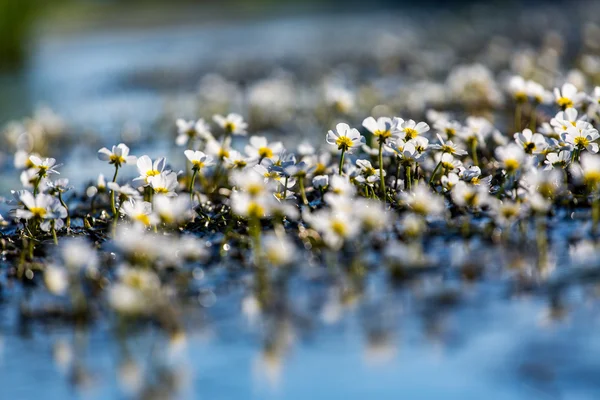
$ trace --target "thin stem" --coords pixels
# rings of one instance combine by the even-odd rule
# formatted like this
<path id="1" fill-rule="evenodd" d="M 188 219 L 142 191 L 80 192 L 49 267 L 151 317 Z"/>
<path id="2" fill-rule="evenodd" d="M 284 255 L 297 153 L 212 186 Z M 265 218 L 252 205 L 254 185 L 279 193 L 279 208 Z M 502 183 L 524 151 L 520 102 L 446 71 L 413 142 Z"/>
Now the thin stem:
<path id="1" fill-rule="evenodd" d="M 394 190 L 396 190 L 397 192 L 398 186 L 398 181 L 400 177 L 400 161 L 399 157 L 395 156 L 396 162 L 396 172 L 394 184 Z"/>
<path id="2" fill-rule="evenodd" d="M 306 196 L 304 182 L 305 178 L 304 177 L 300 177 L 299 180 L 299 184 L 300 192 L 303 204 L 306 205 L 308 205 L 308 201 Z"/>
<path id="3" fill-rule="evenodd" d="M 479 166 L 478 158 L 477 153 L 477 139 L 472 139 L 471 142 L 471 155 L 475 166 Z"/>
<path id="4" fill-rule="evenodd" d="M 538 104 L 539 103 L 535 102 L 534 103 L 531 107 L 531 112 L 529 124 L 529 128 L 531 131 L 535 133 L 537 125 L 537 108 Z"/>
<path id="5" fill-rule="evenodd" d="M 190 181 L 189 187 L 190 197 L 191 202 L 193 202 L 194 194 L 194 189 L 195 181 L 198 171 L 198 169 L 194 167 L 192 177 Z"/>
<path id="6" fill-rule="evenodd" d="M 115 191 L 113 190 L 111 190 L 111 208 L 113 215 L 113 216 L 116 220 L 118 218 L 115 203 Z M 112 182 L 116 182 L 116 181 L 118 174 L 119 166 L 117 165 L 115 165 L 115 171 Z"/>
<path id="7" fill-rule="evenodd" d="M 411 191 L 412 185 L 412 167 L 410 164 L 406 164 L 405 167 L 405 190 L 410 191 Z"/>
<path id="8" fill-rule="evenodd" d="M 342 149 L 341 156 L 340 155 L 339 171 L 339 175 L 342 175 L 343 173 L 344 158 L 346 149 Z"/>
<path id="9" fill-rule="evenodd" d="M 66 221 L 66 225 L 67 229 L 70 229 L 71 220 L 69 210 L 67 206 L 62 197 L 62 194 L 59 190 L 58 194 L 58 198 L 60 203 L 65 209 L 67 213 Z"/>
<path id="10" fill-rule="evenodd" d="M 518 101 L 515 108 L 515 119 L 514 124 L 516 133 L 521 131 L 522 107 L 522 104 Z"/>
<path id="11" fill-rule="evenodd" d="M 435 177 L 438 171 L 442 164 L 441 158 L 440 160 L 433 171 L 429 181 L 429 185 L 432 185 Z"/>
<path id="12" fill-rule="evenodd" d="M 55 246 L 56 245 L 58 245 L 58 241 L 55 226 L 55 222 L 56 221 L 52 220 L 51 225 L 51 230 Z"/>
<path id="13" fill-rule="evenodd" d="M 380 189 L 385 202 L 385 200 L 386 192 L 384 174 L 383 163 L 383 147 L 384 143 L 382 139 L 379 142 L 379 162 L 380 184 Z"/>
<path id="14" fill-rule="evenodd" d="M 600 197 L 597 192 L 593 194 L 592 205 L 592 234 L 596 235 L 598 227 L 598 224 L 600 220 Z"/>
<path id="15" fill-rule="evenodd" d="M 286 200 L 287 196 L 287 192 L 288 182 L 289 177 L 287 176 L 286 175 L 283 188 L 282 197 L 283 200 Z"/>

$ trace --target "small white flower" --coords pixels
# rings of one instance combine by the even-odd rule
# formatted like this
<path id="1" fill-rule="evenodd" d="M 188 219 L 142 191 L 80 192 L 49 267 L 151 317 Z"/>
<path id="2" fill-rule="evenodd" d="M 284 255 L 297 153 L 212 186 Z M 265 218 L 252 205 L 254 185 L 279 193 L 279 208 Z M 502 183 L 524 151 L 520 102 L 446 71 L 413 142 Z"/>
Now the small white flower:
<path id="1" fill-rule="evenodd" d="M 167 171 L 154 176 L 149 177 L 148 181 L 155 193 L 164 195 L 169 196 L 177 196 L 176 190 L 178 186 L 177 174 L 171 171 Z"/>
<path id="2" fill-rule="evenodd" d="M 176 145 L 181 146 L 186 145 L 189 141 L 198 138 L 202 139 L 207 140 L 212 138 L 209 125 L 202 119 L 195 121 L 187 121 L 183 119 L 178 119 L 176 123 L 178 131 L 178 135 L 176 139 Z"/>
<path id="3" fill-rule="evenodd" d="M 137 166 L 140 176 L 134 179 L 133 181 L 141 181 L 141 185 L 147 185 L 149 182 L 149 178 L 158 175 L 163 172 L 167 160 L 163 157 L 159 158 L 153 162 L 148 155 L 144 155 L 137 159 Z"/>
<path id="4" fill-rule="evenodd" d="M 538 133 L 534 133 L 529 129 L 525 129 L 521 132 L 515 133 L 514 136 L 515 142 L 522 147 L 526 154 L 538 154 L 543 152 L 547 147 L 547 143 L 543 135 Z"/>
<path id="5" fill-rule="evenodd" d="M 554 94 L 555 100 L 557 105 L 564 109 L 571 107 L 575 107 L 581 104 L 581 102 L 586 98 L 586 94 L 578 91 L 578 90 L 573 84 L 569 83 L 565 83 L 561 89 L 557 88 L 554 88 Z"/>
<path id="6" fill-rule="evenodd" d="M 245 146 L 245 152 L 248 156 L 252 158 L 256 158 L 260 160 L 265 159 L 273 159 L 283 150 L 283 146 L 281 142 L 275 142 L 269 143 L 265 137 L 251 136 L 249 140 L 249 144 Z"/>
<path id="7" fill-rule="evenodd" d="M 203 151 L 186 150 L 184 153 L 186 157 L 192 164 L 192 168 L 198 172 L 206 167 L 214 165 L 214 160 L 212 156 L 206 155 Z"/>
<path id="8" fill-rule="evenodd" d="M 358 147 L 365 142 L 365 138 L 361 135 L 357 129 L 351 128 L 348 124 L 342 123 L 337 123 L 335 131 L 329 130 L 326 137 L 326 141 L 331 145 L 336 146 L 340 150 L 351 154 L 356 147 Z"/>
<path id="9" fill-rule="evenodd" d="M 113 146 L 111 151 L 105 147 L 100 149 L 98 152 L 98 158 L 103 161 L 108 161 L 110 165 L 111 163 L 118 167 L 122 166 L 124 164 L 134 164 L 138 159 L 134 156 L 129 156 L 130 148 L 121 142 L 119 145 Z"/>
<path id="10" fill-rule="evenodd" d="M 230 113 L 225 117 L 221 115 L 214 115 L 213 119 L 227 134 L 240 135 L 247 135 L 247 123 L 244 121 L 242 116 L 238 114 Z"/>
<path id="11" fill-rule="evenodd" d="M 131 200 L 123 204 L 121 208 L 124 214 L 136 223 L 138 223 L 144 226 L 156 225 L 159 221 L 156 215 L 152 211 L 152 204 L 148 202 L 139 201 L 135 201 Z"/>

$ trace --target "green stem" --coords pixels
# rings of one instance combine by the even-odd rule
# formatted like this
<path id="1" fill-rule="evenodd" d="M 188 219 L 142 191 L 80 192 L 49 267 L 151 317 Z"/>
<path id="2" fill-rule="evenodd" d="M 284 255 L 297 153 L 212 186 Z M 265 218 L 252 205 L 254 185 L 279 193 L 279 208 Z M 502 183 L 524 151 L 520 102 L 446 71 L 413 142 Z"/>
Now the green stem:
<path id="1" fill-rule="evenodd" d="M 55 221 L 53 220 L 52 219 L 51 226 L 51 230 L 55 246 L 56 245 L 58 245 L 58 241 L 56 233 L 55 225 Z"/>
<path id="2" fill-rule="evenodd" d="M 117 219 L 117 212 L 115 204 L 115 191 L 113 190 L 111 190 L 111 208 L 113 215 L 114 218 Z M 118 165 L 115 165 L 115 172 L 113 177 L 112 182 L 116 182 L 117 177 L 119 168 Z"/>
<path id="3" fill-rule="evenodd" d="M 537 109 L 538 103 L 536 102 L 535 101 L 531 108 L 531 112 L 529 125 L 529 129 L 534 133 L 535 133 L 537 126 Z"/>
<path id="4" fill-rule="evenodd" d="M 287 196 L 287 192 L 288 182 L 289 177 L 287 176 L 286 176 L 283 187 L 282 198 L 284 200 L 286 200 Z"/>
<path id="5" fill-rule="evenodd" d="M 441 158 L 440 160 L 434 169 L 431 176 L 429 181 L 429 185 L 432 185 L 435 177 L 438 171 L 442 164 Z"/>
<path id="6" fill-rule="evenodd" d="M 341 156 L 340 155 L 339 171 L 339 175 L 342 175 L 343 173 L 344 158 L 346 149 L 342 149 Z"/>
<path id="7" fill-rule="evenodd" d="M 190 181 L 189 187 L 190 197 L 190 201 L 193 202 L 194 195 L 194 191 L 195 181 L 198 171 L 198 169 L 194 167 L 192 177 Z"/>
<path id="8" fill-rule="evenodd" d="M 410 191 L 412 190 L 412 167 L 410 164 L 406 164 L 405 167 L 405 190 Z"/>
<path id="9" fill-rule="evenodd" d="M 597 192 L 593 194 L 592 207 L 592 234 L 596 234 L 597 232 L 598 224 L 600 220 L 600 197 Z"/>
<path id="10" fill-rule="evenodd" d="M 471 142 L 471 155 L 475 166 L 479 166 L 478 158 L 477 153 L 477 139 L 472 139 Z"/>
<path id="11" fill-rule="evenodd" d="M 304 182 L 305 178 L 304 177 L 300 177 L 299 180 L 299 184 L 300 192 L 303 204 L 306 205 L 308 205 L 308 201 L 306 196 Z"/>
<path id="12" fill-rule="evenodd" d="M 385 202 L 386 192 L 383 164 L 383 147 L 384 143 L 382 139 L 379 142 L 379 161 L 380 183 L 380 189 L 382 193 Z"/>
<path id="13" fill-rule="evenodd" d="M 516 133 L 521 131 L 522 107 L 521 102 L 517 102 L 515 109 L 515 119 L 514 124 Z"/>
<path id="14" fill-rule="evenodd" d="M 67 211 L 66 224 L 67 229 L 70 229 L 71 220 L 68 207 L 67 206 L 62 197 L 62 194 L 59 190 L 58 197 L 60 203 L 65 209 Z"/>

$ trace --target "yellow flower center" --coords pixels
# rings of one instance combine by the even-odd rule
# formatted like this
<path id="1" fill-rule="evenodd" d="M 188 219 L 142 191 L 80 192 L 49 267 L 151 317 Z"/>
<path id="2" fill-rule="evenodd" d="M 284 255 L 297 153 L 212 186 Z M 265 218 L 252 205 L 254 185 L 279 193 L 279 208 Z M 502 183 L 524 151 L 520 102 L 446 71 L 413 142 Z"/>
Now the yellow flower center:
<path id="1" fill-rule="evenodd" d="M 584 181 L 587 186 L 591 189 L 595 189 L 598 185 L 600 182 L 600 171 L 592 170 L 594 171 L 589 171 L 584 173 Z"/>
<path id="2" fill-rule="evenodd" d="M 514 94 L 515 100 L 515 101 L 519 103 L 523 103 L 527 101 L 527 95 L 525 92 L 519 91 Z"/>
<path id="3" fill-rule="evenodd" d="M 265 212 L 264 208 L 259 204 L 255 202 L 250 202 L 252 203 L 249 203 L 247 211 L 249 216 L 259 218 L 263 216 Z"/>
<path id="4" fill-rule="evenodd" d="M 155 193 L 161 194 L 165 194 L 170 192 L 169 191 L 167 188 L 163 187 L 156 187 L 158 188 L 154 188 Z"/>
<path id="5" fill-rule="evenodd" d="M 202 161 L 196 160 L 192 162 L 193 166 L 193 168 L 198 170 L 202 169 L 205 165 L 206 164 Z"/>
<path id="6" fill-rule="evenodd" d="M 236 127 L 234 123 L 232 122 L 226 122 L 224 126 L 225 131 L 229 133 L 235 132 L 234 131 Z"/>
<path id="7" fill-rule="evenodd" d="M 447 128 L 446 127 L 445 132 L 449 139 L 452 139 L 456 134 L 456 130 L 453 128 Z"/>
<path id="8" fill-rule="evenodd" d="M 344 237 L 347 233 L 347 226 L 341 221 L 337 220 L 333 220 L 331 223 L 331 228 L 333 232 L 339 236 Z"/>
<path id="9" fill-rule="evenodd" d="M 557 100 L 557 103 L 560 107 L 564 108 L 568 108 L 573 107 L 573 101 L 570 99 L 565 97 L 561 97 Z"/>
<path id="10" fill-rule="evenodd" d="M 263 192 L 264 187 L 262 185 L 258 184 L 252 184 L 247 187 L 247 192 L 252 196 L 256 196 Z"/>
<path id="11" fill-rule="evenodd" d="M 111 154 L 109 159 L 111 164 L 117 164 L 119 165 L 125 162 L 125 158 L 121 156 L 115 154 Z"/>
<path id="12" fill-rule="evenodd" d="M 239 168 L 243 168 L 246 167 L 247 163 L 246 161 L 242 160 L 235 160 L 234 163 L 235 167 Z"/>
<path id="13" fill-rule="evenodd" d="M 351 139 L 349 137 L 345 136 L 339 136 L 336 141 L 336 146 L 337 144 L 339 150 L 343 150 L 346 151 L 350 148 L 351 148 L 353 143 Z"/>
<path id="14" fill-rule="evenodd" d="M 150 225 L 150 219 L 148 215 L 144 214 L 139 214 L 135 216 L 134 219 L 135 220 L 142 223 L 147 226 Z"/>
<path id="15" fill-rule="evenodd" d="M 584 148 L 588 146 L 589 145 L 589 141 L 586 137 L 582 136 L 576 136 L 574 139 L 574 144 L 578 146 L 580 148 Z"/>
<path id="16" fill-rule="evenodd" d="M 469 181 L 474 185 L 479 185 L 480 183 L 480 178 L 478 177 L 474 177 Z"/>
<path id="17" fill-rule="evenodd" d="M 43 218 L 47 213 L 46 209 L 41 207 L 32 207 L 30 210 L 31 214 L 32 212 L 35 217 Z"/>
<path id="18" fill-rule="evenodd" d="M 519 168 L 520 164 L 516 159 L 508 159 L 504 162 L 506 170 L 509 172 L 513 172 L 517 170 Z"/>
<path id="19" fill-rule="evenodd" d="M 523 144 L 524 150 L 527 154 L 532 154 L 536 147 L 534 142 L 527 142 Z"/>
<path id="20" fill-rule="evenodd" d="M 405 128 L 404 131 L 406 136 L 405 137 L 406 140 L 410 140 L 413 139 L 418 136 L 418 132 L 416 129 L 410 128 Z"/>
<path id="21" fill-rule="evenodd" d="M 151 176 L 155 176 L 160 174 L 160 171 L 156 170 L 150 170 L 146 172 L 146 176 L 151 177 Z"/>
<path id="22" fill-rule="evenodd" d="M 270 158 L 273 156 L 273 152 L 270 148 L 266 147 L 261 147 L 258 149 L 258 153 L 261 158 Z"/>
<path id="23" fill-rule="evenodd" d="M 390 130 L 377 130 L 372 134 L 376 137 L 378 137 L 380 141 L 384 141 L 389 138 L 392 136 L 390 135 L 392 135 Z"/>
<path id="24" fill-rule="evenodd" d="M 219 157 L 222 158 L 228 158 L 230 154 L 228 150 L 223 148 L 220 148 L 218 154 Z"/>

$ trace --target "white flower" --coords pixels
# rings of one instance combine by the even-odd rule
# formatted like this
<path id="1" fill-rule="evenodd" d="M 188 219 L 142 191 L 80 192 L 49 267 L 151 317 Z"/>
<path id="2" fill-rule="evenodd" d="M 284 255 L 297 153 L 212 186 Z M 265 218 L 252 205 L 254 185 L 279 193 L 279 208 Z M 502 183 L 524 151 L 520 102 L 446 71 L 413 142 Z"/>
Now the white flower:
<path id="1" fill-rule="evenodd" d="M 488 190 L 486 186 L 470 185 L 463 181 L 459 181 L 454 187 L 451 192 L 452 199 L 457 206 L 462 207 L 468 207 L 472 209 L 477 209 L 484 205 L 488 204 L 490 202 L 490 198 Z"/>
<path id="2" fill-rule="evenodd" d="M 85 269 L 95 269 L 98 263 L 98 256 L 96 251 L 89 241 L 83 238 L 67 238 L 69 239 L 62 240 L 60 244 L 60 253 L 65 267 L 73 271 L 79 271 Z"/>
<path id="3" fill-rule="evenodd" d="M 153 162 L 148 155 L 144 155 L 137 159 L 137 166 L 140 176 L 134 179 L 133 181 L 141 181 L 141 185 L 147 185 L 149 182 L 149 178 L 158 175 L 163 172 L 166 162 L 166 158 L 162 157 Z"/>
<path id="4" fill-rule="evenodd" d="M 176 145 L 181 146 L 185 145 L 191 140 L 197 138 L 201 138 L 207 140 L 212 138 L 209 125 L 202 119 L 195 121 L 187 121 L 183 119 L 178 119 L 176 123 L 178 131 L 178 135 L 176 139 Z"/>
<path id="5" fill-rule="evenodd" d="M 230 150 L 228 156 L 224 158 L 225 165 L 229 168 L 236 169 L 243 169 L 247 167 L 252 167 L 258 163 L 258 158 L 247 157 L 243 156 L 240 152 L 234 150 Z"/>
<path id="6" fill-rule="evenodd" d="M 230 200 L 232 211 L 236 214 L 244 217 L 255 218 L 261 218 L 266 217 L 272 214 L 273 207 L 276 202 L 275 198 L 266 194 L 258 196 L 253 196 L 247 193 L 243 193 L 235 190 L 231 195 Z"/>
<path id="7" fill-rule="evenodd" d="M 203 151 L 186 150 L 184 153 L 186 157 L 192 164 L 192 168 L 198 172 L 206 167 L 214 165 L 214 160 L 212 156 L 207 156 Z"/>
<path id="8" fill-rule="evenodd" d="M 171 171 L 167 171 L 154 176 L 149 177 L 148 181 L 155 193 L 164 195 L 169 196 L 178 196 L 175 192 L 178 186 L 177 175 L 176 173 Z"/>
<path id="9" fill-rule="evenodd" d="M 571 152 L 568 150 L 562 150 L 557 153 L 547 153 L 545 163 L 547 169 L 558 168 L 563 169 L 567 167 L 570 163 L 571 157 Z"/>
<path id="10" fill-rule="evenodd" d="M 390 138 L 391 138 L 393 126 L 394 124 L 391 118 L 381 117 L 376 120 L 372 117 L 369 117 L 363 120 L 362 125 L 373 134 L 374 138 L 375 136 L 379 142 L 384 142 Z"/>
<path id="11" fill-rule="evenodd" d="M 567 132 L 563 134 L 563 140 L 567 143 L 572 145 L 579 150 L 587 149 L 589 152 L 596 153 L 599 151 L 599 145 L 595 142 L 600 136 L 597 130 L 593 128 L 581 130 L 575 127 L 571 126 L 567 128 Z"/>
<path id="12" fill-rule="evenodd" d="M 275 142 L 269 143 L 265 137 L 251 136 L 249 140 L 249 144 L 245 146 L 245 152 L 249 157 L 256 158 L 260 160 L 265 159 L 273 159 L 277 155 L 283 150 L 283 146 L 281 142 Z"/>
<path id="13" fill-rule="evenodd" d="M 529 129 L 525 129 L 521 132 L 515 133 L 514 136 L 515 142 L 522 147 L 526 154 L 538 154 L 542 152 L 546 149 L 547 143 L 543 135 L 538 133 L 534 133 Z"/>
<path id="14" fill-rule="evenodd" d="M 141 194 L 135 189 L 128 184 L 122 185 L 122 186 L 115 182 L 109 182 L 107 185 L 108 188 L 113 191 L 117 194 L 119 200 L 123 203 L 128 200 L 137 200 L 141 199 Z"/>
<path id="15" fill-rule="evenodd" d="M 307 214 L 304 219 L 312 225 L 317 231 L 321 233 L 323 239 L 326 244 L 333 249 L 340 249 L 345 241 L 353 238 L 359 233 L 360 227 L 358 220 L 348 213 L 337 210 L 323 209 L 311 214 Z"/>
<path id="16" fill-rule="evenodd" d="M 174 197 L 170 197 L 162 195 L 158 195 L 153 197 L 153 206 L 154 212 L 160 219 L 163 223 L 170 224 L 176 224 L 183 223 L 190 219 L 192 215 L 192 210 L 189 197 L 185 196 Z"/>
<path id="17" fill-rule="evenodd" d="M 314 188 L 319 190 L 327 188 L 329 184 L 329 176 L 325 175 L 318 175 L 314 177 L 313 178 L 312 183 Z"/>
<path id="18" fill-rule="evenodd" d="M 430 128 L 428 124 L 424 122 L 418 122 L 418 123 L 411 119 L 406 121 L 400 118 L 394 118 L 394 136 L 405 141 L 417 138 L 418 136 L 422 135 L 430 130 Z"/>
<path id="19" fill-rule="evenodd" d="M 29 157 L 32 166 L 31 168 L 35 170 L 39 177 L 45 177 L 49 174 L 59 174 L 59 172 L 54 168 L 58 167 L 54 158 L 46 158 L 42 159 L 34 154 Z"/>
<path id="20" fill-rule="evenodd" d="M 514 143 L 511 143 L 506 146 L 497 147 L 495 151 L 496 157 L 502 164 L 503 168 L 509 173 L 513 173 L 527 165 L 528 161 L 527 155 L 524 151 L 522 147 Z"/>
<path id="21" fill-rule="evenodd" d="M 242 135 L 246 135 L 247 123 L 244 121 L 242 116 L 238 114 L 230 113 L 225 117 L 221 115 L 214 115 L 213 119 L 227 134 Z"/>
<path id="22" fill-rule="evenodd" d="M 142 225 L 147 226 L 154 225 L 158 223 L 158 219 L 156 215 L 152 212 L 152 204 L 148 202 L 142 201 L 132 201 L 134 200 L 123 203 L 122 208 L 123 213 L 133 221 Z"/>
<path id="23" fill-rule="evenodd" d="M 275 266 L 282 266 L 290 263 L 295 259 L 296 246 L 286 236 L 280 237 L 274 233 L 270 233 L 263 236 L 263 251 L 268 262 Z"/>
<path id="24" fill-rule="evenodd" d="M 521 103 L 526 102 L 528 97 L 527 94 L 526 82 L 524 78 L 520 76 L 513 76 L 508 80 L 507 87 L 507 91 L 511 94 L 513 98 L 516 102 Z"/>
<path id="25" fill-rule="evenodd" d="M 135 156 L 129 156 L 129 147 L 122 143 L 121 143 L 116 146 L 112 146 L 112 150 L 107 149 L 106 147 L 102 148 L 98 151 L 98 158 L 103 161 L 107 161 L 111 164 L 113 164 L 118 167 L 122 166 L 124 164 L 134 164 L 137 160 Z"/>
<path id="26" fill-rule="evenodd" d="M 358 147 L 365 142 L 365 138 L 361 135 L 357 129 L 351 127 L 345 123 L 337 123 L 335 131 L 329 130 L 326 137 L 326 141 L 331 145 L 336 146 L 340 150 L 351 154 L 354 148 Z"/>
<path id="27" fill-rule="evenodd" d="M 442 215 L 445 210 L 445 206 L 443 198 L 440 197 L 431 191 L 428 185 L 421 183 L 415 186 L 411 192 L 400 192 L 400 200 L 415 213 L 424 216 L 437 216 Z"/>
<path id="28" fill-rule="evenodd" d="M 535 103 L 540 104 L 548 104 L 552 102 L 552 93 L 548 91 L 540 84 L 529 79 L 526 83 L 526 90 L 528 97 L 532 99 Z"/>
<path id="29" fill-rule="evenodd" d="M 32 193 L 28 191 L 22 191 L 18 192 L 15 192 L 19 201 L 24 205 L 25 209 L 16 209 L 15 213 L 17 218 L 28 220 L 32 218 L 45 219 L 54 217 L 51 213 L 51 207 L 53 204 L 55 199 L 51 196 L 46 194 L 40 193 L 34 197 Z"/>
<path id="30" fill-rule="evenodd" d="M 597 188 L 600 183 L 600 157 L 594 155 L 589 153 L 585 153 L 581 155 L 580 162 L 581 177 L 583 178 L 583 182 L 589 187 L 593 190 Z"/>
<path id="31" fill-rule="evenodd" d="M 438 139 L 440 144 L 433 144 L 428 147 L 433 149 L 438 150 L 444 153 L 448 153 L 453 155 L 462 156 L 467 155 L 467 151 L 458 148 L 456 144 L 449 140 L 445 142 L 440 134 L 437 134 Z"/>
<path id="32" fill-rule="evenodd" d="M 560 90 L 559 88 L 554 88 L 554 94 L 555 100 L 557 105 L 564 109 L 571 107 L 575 107 L 579 105 L 586 98 L 586 94 L 578 91 L 578 90 L 573 84 L 569 83 L 565 83 Z"/>

